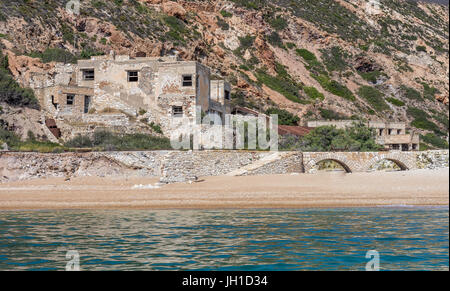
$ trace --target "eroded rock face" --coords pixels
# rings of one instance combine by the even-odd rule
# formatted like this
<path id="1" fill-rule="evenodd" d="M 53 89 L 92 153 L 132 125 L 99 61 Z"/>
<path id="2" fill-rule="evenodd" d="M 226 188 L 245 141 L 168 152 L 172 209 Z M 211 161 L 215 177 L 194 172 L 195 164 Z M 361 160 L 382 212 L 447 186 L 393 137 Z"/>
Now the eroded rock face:
<path id="1" fill-rule="evenodd" d="M 448 96 L 440 95 L 435 95 L 436 100 L 443 103 L 444 104 L 448 106 L 449 104 L 449 96 L 447 95 Z"/>
<path id="2" fill-rule="evenodd" d="M 41 112 L 37 109 L 13 107 L 8 105 L 4 103 L 0 103 L 2 110 L 0 117 L 0 128 L 7 130 L 13 131 L 17 134 L 23 139 L 27 138 L 28 131 L 33 132 L 36 137 L 40 139 L 51 139 L 51 134 L 45 131 L 44 125 L 42 119 Z"/>
<path id="3" fill-rule="evenodd" d="M 7 50 L 6 54 L 8 57 L 8 61 L 9 69 L 13 76 L 17 79 L 22 79 L 26 84 L 29 79 L 32 73 L 45 73 L 49 71 L 54 68 L 55 63 L 43 64 L 39 58 L 34 58 L 27 56 L 23 55 L 19 56 L 16 55 L 12 52 Z"/>
<path id="4" fill-rule="evenodd" d="M 171 16 L 174 16 L 181 19 L 184 19 L 186 15 L 186 11 L 183 7 L 183 6 L 177 3 L 172 1 L 167 1 L 169 2 L 163 2 L 162 4 L 162 8 L 163 12 Z"/>

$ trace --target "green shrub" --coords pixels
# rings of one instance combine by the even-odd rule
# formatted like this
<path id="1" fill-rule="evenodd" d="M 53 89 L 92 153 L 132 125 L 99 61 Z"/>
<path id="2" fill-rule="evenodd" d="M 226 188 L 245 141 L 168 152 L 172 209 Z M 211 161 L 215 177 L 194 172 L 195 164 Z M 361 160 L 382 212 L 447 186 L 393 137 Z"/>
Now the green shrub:
<path id="1" fill-rule="evenodd" d="M 284 48 L 284 45 L 282 40 L 279 34 L 275 31 L 268 36 L 268 42 L 273 45 L 276 46 L 283 48 Z"/>
<path id="2" fill-rule="evenodd" d="M 278 115 L 278 124 L 281 125 L 286 125 L 293 126 L 298 125 L 299 120 L 301 119 L 297 116 L 296 116 L 285 110 L 277 108 L 270 108 L 265 112 L 267 115 L 276 114 Z"/>
<path id="3" fill-rule="evenodd" d="M 97 56 L 104 55 L 104 53 L 88 47 L 88 48 L 83 49 L 81 53 L 80 54 L 80 58 L 83 59 L 89 59 L 93 56 Z"/>
<path id="4" fill-rule="evenodd" d="M 283 95 L 288 99 L 294 102 L 303 104 L 308 103 L 299 93 L 302 88 L 301 85 L 297 84 L 295 80 L 293 80 L 286 70 L 281 64 L 277 64 L 276 67 L 277 76 L 272 76 L 261 70 L 258 70 L 256 74 L 257 80 L 273 90 L 278 92 Z"/>
<path id="5" fill-rule="evenodd" d="M 101 9 L 105 7 L 106 6 L 104 2 L 99 0 L 93 0 L 92 2 L 91 0 L 91 4 L 94 8 L 98 9 Z"/>
<path id="6" fill-rule="evenodd" d="M 55 62 L 72 63 L 76 63 L 77 61 L 77 57 L 72 54 L 68 51 L 63 49 L 57 48 L 48 48 L 43 52 L 33 52 L 28 55 L 36 58 L 40 58 L 43 63 Z"/>
<path id="7" fill-rule="evenodd" d="M 1 140 L 6 143 L 10 147 L 19 145 L 21 141 L 20 140 L 20 139 L 14 132 L 10 131 L 0 128 L 0 140 Z"/>
<path id="8" fill-rule="evenodd" d="M 427 52 L 426 47 L 424 46 L 416 46 L 416 50 L 419 52 Z"/>
<path id="9" fill-rule="evenodd" d="M 183 21 L 174 16 L 167 16 L 163 18 L 163 19 L 165 23 L 170 29 L 168 33 L 166 34 L 169 38 L 183 42 L 184 42 L 184 34 L 188 34 L 188 30 L 185 25 Z"/>
<path id="10" fill-rule="evenodd" d="M 418 108 L 412 107 L 408 107 L 407 112 L 410 116 L 416 119 L 426 119 L 430 118 L 430 115 L 426 112 Z"/>
<path id="11" fill-rule="evenodd" d="M 348 100 L 352 101 L 356 100 L 356 99 L 352 92 L 345 86 L 341 84 L 334 80 L 332 80 L 326 75 L 321 74 L 323 75 L 312 75 L 312 77 L 316 79 L 322 87 L 323 88 L 327 91 L 337 96 L 339 96 Z"/>
<path id="12" fill-rule="evenodd" d="M 297 46 L 294 44 L 296 43 L 288 42 L 284 45 L 289 49 L 292 49 Z"/>
<path id="13" fill-rule="evenodd" d="M 449 117 L 445 114 L 439 114 L 437 113 L 433 115 L 433 118 L 440 123 L 445 126 L 445 127 L 448 132 L 449 128 Z"/>
<path id="14" fill-rule="evenodd" d="M 240 42 L 240 47 L 235 50 L 234 51 L 234 52 L 237 56 L 242 57 L 243 53 L 248 49 L 252 47 L 255 39 L 256 38 L 250 35 L 246 35 L 248 36 L 238 38 Z"/>
<path id="15" fill-rule="evenodd" d="M 229 24 L 222 19 L 223 18 L 217 17 L 217 24 L 221 29 L 225 31 L 225 30 L 229 30 Z"/>
<path id="16" fill-rule="evenodd" d="M 272 76 L 262 71 L 256 73 L 257 79 L 271 89 L 278 92 L 284 96 L 288 99 L 294 102 L 300 103 L 304 104 L 304 101 L 299 93 L 300 87 L 296 84 L 291 81 L 281 78 L 277 76 L 277 77 Z"/>
<path id="17" fill-rule="evenodd" d="M 423 98 L 420 92 L 419 92 L 413 88 L 405 86 L 406 85 L 401 85 L 400 87 L 401 93 L 404 97 L 409 99 L 414 100 L 422 101 L 423 99 Z"/>
<path id="18" fill-rule="evenodd" d="M 398 99 L 391 97 L 385 99 L 387 100 L 387 101 L 396 106 L 400 107 L 405 106 L 405 103 L 402 101 Z"/>
<path id="19" fill-rule="evenodd" d="M 371 72 L 359 72 L 360 76 L 367 81 L 372 83 L 375 84 L 376 84 L 380 76 L 386 76 L 386 74 L 380 71 L 373 71 Z"/>
<path id="20" fill-rule="evenodd" d="M 422 110 L 417 108 L 412 107 L 408 107 L 407 112 L 408 115 L 414 118 L 414 119 L 411 123 L 411 125 L 415 127 L 420 129 L 433 131 L 436 133 L 441 133 L 439 128 L 436 124 L 429 120 L 430 116 L 429 114 Z"/>
<path id="21" fill-rule="evenodd" d="M 92 148 L 93 146 L 92 140 L 87 136 L 83 135 L 79 135 L 70 140 L 65 143 L 65 146 L 69 148 Z"/>
<path id="22" fill-rule="evenodd" d="M 39 109 L 39 103 L 34 94 L 33 90 L 29 88 L 23 88 L 15 81 L 13 77 L 10 73 L 8 69 L 8 61 L 7 57 L 2 54 L 0 49 L 0 102 L 4 102 L 10 105 L 15 106 L 24 106 L 32 108 Z"/>
<path id="23" fill-rule="evenodd" d="M 449 144 L 443 139 L 439 137 L 434 134 L 430 133 L 421 136 L 422 141 L 433 146 L 440 149 L 449 149 Z"/>
<path id="24" fill-rule="evenodd" d="M 158 124 L 154 124 L 156 123 L 152 122 L 151 121 L 150 126 L 156 133 L 163 134 L 163 132 L 160 125 Z"/>
<path id="25" fill-rule="evenodd" d="M 260 109 L 255 105 L 252 100 L 249 99 L 246 94 L 248 94 L 247 93 L 239 89 L 231 94 L 231 101 L 234 107 L 235 106 L 240 107 L 244 107 L 256 109 Z"/>
<path id="26" fill-rule="evenodd" d="M 49 142 L 50 141 L 45 141 L 27 140 L 29 141 L 22 142 L 18 145 L 11 148 L 12 150 L 26 152 L 33 152 L 48 153 L 52 153 L 58 151 L 64 151 L 64 148 L 59 145 L 60 144 Z"/>
<path id="27" fill-rule="evenodd" d="M 246 71 L 250 71 L 250 68 L 246 65 L 242 64 L 244 65 L 240 65 L 239 68 L 240 69 Z"/>
<path id="28" fill-rule="evenodd" d="M 314 99 L 324 100 L 325 96 L 314 87 L 310 87 L 306 86 L 307 87 L 303 87 L 303 89 L 306 94 L 309 98 Z"/>
<path id="29" fill-rule="evenodd" d="M 436 124 L 428 120 L 418 119 L 416 119 L 411 122 L 411 125 L 419 129 L 428 130 L 437 132 L 441 132 L 440 131 Z"/>
<path id="30" fill-rule="evenodd" d="M 431 87 L 427 84 L 426 83 L 422 83 L 423 87 L 423 94 L 424 98 L 428 99 L 429 100 L 434 101 L 435 99 L 435 95 L 440 93 L 440 92 L 437 88 L 433 87 Z"/>
<path id="31" fill-rule="evenodd" d="M 308 65 L 305 67 L 314 75 L 323 75 L 328 76 L 328 73 L 323 65 L 316 57 L 313 53 L 305 49 L 296 49 L 296 53 L 303 58 Z"/>
<path id="32" fill-rule="evenodd" d="M 166 150 L 171 149 L 170 140 L 166 138 L 162 138 L 143 134 L 116 134 L 105 131 L 99 131 L 94 133 L 92 139 L 87 136 L 78 136 L 66 143 L 65 146 L 74 148 L 89 148 L 93 147 L 102 149 L 108 151 L 141 150 Z"/>
<path id="33" fill-rule="evenodd" d="M 269 20 L 269 25 L 270 23 L 271 27 L 278 31 L 285 29 L 288 25 L 287 21 L 281 16 L 277 16 L 276 18 L 273 18 Z"/>
<path id="34" fill-rule="evenodd" d="M 370 86 L 363 86 L 359 88 L 358 93 L 359 96 L 364 99 L 369 103 L 372 108 L 378 112 L 382 112 L 385 110 L 389 109 L 389 107 L 387 104 L 384 99 L 384 94 L 378 90 Z"/>
<path id="35" fill-rule="evenodd" d="M 223 17 L 227 18 L 232 17 L 233 14 L 224 10 L 221 10 L 220 13 Z"/>
<path id="36" fill-rule="evenodd" d="M 296 53 L 303 58 L 306 62 L 313 61 L 317 61 L 317 59 L 315 55 L 311 52 L 306 49 L 296 49 Z"/>
<path id="37" fill-rule="evenodd" d="M 348 119 L 348 117 L 332 110 L 330 109 L 328 109 L 320 108 L 319 111 L 322 118 L 326 120 L 343 120 Z"/>
<path id="38" fill-rule="evenodd" d="M 338 129 L 333 126 L 323 126 L 314 129 L 303 138 L 300 143 L 300 149 L 304 151 L 320 152 L 329 151 L 377 151 L 381 148 L 375 141 L 375 136 L 373 130 L 372 130 L 361 123 L 355 123 L 352 127 L 344 129 Z"/>
<path id="39" fill-rule="evenodd" d="M 329 72 L 338 71 L 344 71 L 348 66 L 347 62 L 347 58 L 349 58 L 349 55 L 339 47 L 335 46 L 328 49 L 322 50 L 321 49 L 322 55 L 322 59 L 327 68 Z"/>
<path id="40" fill-rule="evenodd" d="M 255 37 L 250 35 L 248 35 L 244 37 L 239 37 L 240 44 L 241 48 L 245 50 L 246 49 L 250 48 L 253 44 L 255 39 Z"/>
<path id="41" fill-rule="evenodd" d="M 38 141 L 35 136 L 33 132 L 29 131 L 27 135 L 28 135 L 28 139 L 26 141 L 22 141 L 19 136 L 17 136 L 14 132 L 5 130 L 0 128 L 0 140 L 6 142 L 10 150 L 17 151 L 37 152 L 48 153 L 53 152 L 57 149 L 62 150 L 64 149 L 58 144 L 47 141 Z"/>

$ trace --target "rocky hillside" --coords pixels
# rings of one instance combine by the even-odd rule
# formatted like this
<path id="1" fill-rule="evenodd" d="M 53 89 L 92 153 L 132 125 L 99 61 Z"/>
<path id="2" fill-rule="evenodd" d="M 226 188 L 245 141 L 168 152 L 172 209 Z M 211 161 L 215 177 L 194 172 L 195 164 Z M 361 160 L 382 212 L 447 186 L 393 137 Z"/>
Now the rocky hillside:
<path id="1" fill-rule="evenodd" d="M 448 136 L 449 68 L 448 6 L 399 0 L 203 0 L 166 1 L 162 0 L 82 0 L 79 16 L 69 13 L 65 8 L 67 0 L 0 0 L 0 38 L 3 54 L 8 56 L 8 70 L 22 86 L 27 87 L 30 72 L 51 72 L 55 61 L 75 62 L 77 58 L 84 58 L 113 50 L 117 53 L 134 55 L 144 51 L 149 57 L 177 53 L 182 59 L 198 61 L 212 67 L 215 75 L 227 78 L 234 86 L 233 101 L 237 104 L 265 111 L 272 107 L 278 107 L 300 117 L 300 123 L 315 119 L 342 119 L 346 118 L 397 121 L 406 121 L 423 132 L 431 145 Z"/>

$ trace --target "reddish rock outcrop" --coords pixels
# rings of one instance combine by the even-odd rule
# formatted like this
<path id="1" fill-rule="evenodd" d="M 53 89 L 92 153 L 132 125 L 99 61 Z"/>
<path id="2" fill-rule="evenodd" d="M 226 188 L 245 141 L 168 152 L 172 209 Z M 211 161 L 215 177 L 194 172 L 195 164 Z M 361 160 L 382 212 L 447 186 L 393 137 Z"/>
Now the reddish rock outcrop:
<path id="1" fill-rule="evenodd" d="M 181 5 L 177 3 L 172 1 L 170 1 L 162 3 L 162 8 L 163 12 L 171 16 L 174 16 L 181 19 L 184 19 L 186 15 L 186 10 Z"/>

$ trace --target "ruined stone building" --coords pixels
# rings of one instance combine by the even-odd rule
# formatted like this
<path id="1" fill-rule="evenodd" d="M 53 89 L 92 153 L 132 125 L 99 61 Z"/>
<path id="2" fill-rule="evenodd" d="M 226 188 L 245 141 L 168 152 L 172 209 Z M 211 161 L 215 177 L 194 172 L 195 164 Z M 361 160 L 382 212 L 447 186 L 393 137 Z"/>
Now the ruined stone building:
<path id="1" fill-rule="evenodd" d="M 143 120 L 145 124 L 159 124 L 164 134 L 170 134 L 172 121 L 179 117 L 188 117 L 194 121 L 198 113 L 196 106 L 201 108 L 200 114 L 217 113 L 222 119 L 226 113 L 231 113 L 230 100 L 231 88 L 230 84 L 223 80 L 211 80 L 211 73 L 209 68 L 195 61 L 180 61 L 176 56 L 160 57 L 132 57 L 112 54 L 104 56 L 95 56 L 88 60 L 79 60 L 77 64 L 71 65 L 59 64 L 52 80 L 44 80 L 36 75 L 34 82 L 34 88 L 47 119 L 54 119 L 48 124 L 56 125 L 60 128 L 63 139 L 68 139 L 80 133 L 87 133 L 92 130 L 104 127 L 112 130 L 127 131 L 140 122 L 131 122 L 135 120 Z"/>
<path id="2" fill-rule="evenodd" d="M 380 122 L 370 121 L 364 124 L 370 128 L 374 129 L 376 142 L 381 145 L 387 150 L 415 151 L 419 149 L 420 141 L 420 137 L 418 133 L 412 130 L 406 128 L 406 123 L 398 122 Z M 313 128 L 324 126 L 334 126 L 338 128 L 344 129 L 351 126 L 356 122 L 353 120 L 343 120 L 339 121 L 312 121 L 308 122 L 308 127 Z"/>

